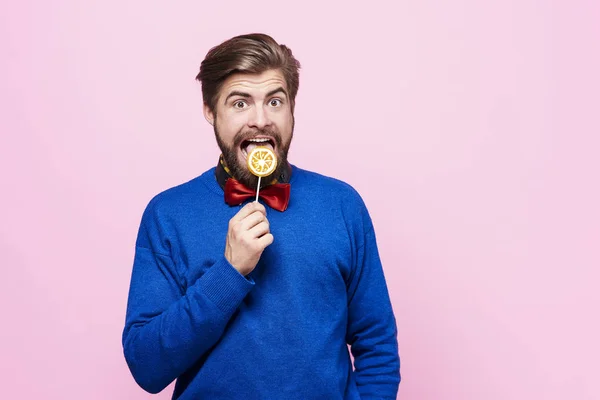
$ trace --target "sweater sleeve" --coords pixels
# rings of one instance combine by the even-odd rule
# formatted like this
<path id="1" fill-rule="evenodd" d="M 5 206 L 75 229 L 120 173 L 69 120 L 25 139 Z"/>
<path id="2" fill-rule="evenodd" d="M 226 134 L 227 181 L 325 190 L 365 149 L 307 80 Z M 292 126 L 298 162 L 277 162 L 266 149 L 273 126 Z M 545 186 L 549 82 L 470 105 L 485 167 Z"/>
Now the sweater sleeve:
<path id="1" fill-rule="evenodd" d="M 254 284 L 243 276 L 222 256 L 194 283 L 183 292 L 174 263 L 169 255 L 156 252 L 160 248 L 159 225 L 150 217 L 142 219 L 135 254 L 129 294 L 123 340 L 124 355 L 134 379 L 144 390 L 157 394 L 188 369 L 212 348 L 221 337 L 228 322 Z"/>
<path id="2" fill-rule="evenodd" d="M 347 341 L 350 345 L 354 360 L 356 385 L 362 400 L 396 399 L 400 381 L 400 362 L 398 352 L 396 321 L 393 312 L 377 248 L 375 234 L 371 224 L 363 242 L 356 252 L 355 270 L 348 287 L 349 314 L 347 336 Z"/>

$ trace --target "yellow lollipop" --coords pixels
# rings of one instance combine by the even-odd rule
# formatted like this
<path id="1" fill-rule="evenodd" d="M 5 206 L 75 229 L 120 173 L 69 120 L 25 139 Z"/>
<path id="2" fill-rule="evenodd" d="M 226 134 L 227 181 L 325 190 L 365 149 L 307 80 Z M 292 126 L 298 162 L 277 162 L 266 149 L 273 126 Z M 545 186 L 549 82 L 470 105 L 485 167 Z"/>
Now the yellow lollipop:
<path id="1" fill-rule="evenodd" d="M 269 147 L 261 146 L 256 146 L 250 153 L 247 158 L 247 165 L 250 172 L 259 178 L 258 181 L 257 188 L 256 201 L 258 201 L 259 196 L 260 184 L 261 178 L 269 175 L 273 173 L 277 166 L 277 158 L 274 152 Z"/>
<path id="2" fill-rule="evenodd" d="M 256 146 L 250 153 L 247 158 L 247 165 L 251 173 L 258 177 L 263 177 L 267 176 L 271 174 L 275 171 L 277 164 L 277 158 L 274 152 L 269 147 L 263 146 Z"/>

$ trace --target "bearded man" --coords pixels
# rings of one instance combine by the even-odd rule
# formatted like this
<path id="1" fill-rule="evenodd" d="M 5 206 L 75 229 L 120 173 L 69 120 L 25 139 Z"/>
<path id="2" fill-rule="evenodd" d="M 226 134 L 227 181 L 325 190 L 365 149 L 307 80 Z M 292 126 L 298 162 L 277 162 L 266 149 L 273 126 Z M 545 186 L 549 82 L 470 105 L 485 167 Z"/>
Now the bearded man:
<path id="1" fill-rule="evenodd" d="M 137 383 L 148 392 L 158 393 L 176 379 L 173 399 L 396 399 L 400 379 L 396 324 L 377 248 L 372 222 L 363 201 L 353 188 L 340 181 L 298 168 L 286 160 L 294 131 L 294 106 L 299 84 L 299 64 L 288 47 L 261 33 L 235 37 L 211 49 L 202 63 L 197 78 L 202 84 L 205 118 L 212 125 L 222 154 L 216 166 L 190 181 L 161 193 L 151 200 L 143 215 L 137 239 L 123 338 L 124 356 Z M 258 179 L 245 167 L 248 154 L 258 145 L 271 148 L 279 160 L 277 169 L 261 182 L 261 201 L 253 201 Z"/>

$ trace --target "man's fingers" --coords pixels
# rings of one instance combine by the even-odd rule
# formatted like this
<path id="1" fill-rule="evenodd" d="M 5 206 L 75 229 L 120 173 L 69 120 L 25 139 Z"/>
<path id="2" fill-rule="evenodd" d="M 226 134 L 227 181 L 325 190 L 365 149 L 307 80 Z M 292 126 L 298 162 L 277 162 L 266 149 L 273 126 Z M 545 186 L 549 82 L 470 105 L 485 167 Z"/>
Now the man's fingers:
<path id="1" fill-rule="evenodd" d="M 259 211 L 255 211 L 239 222 L 238 227 L 237 227 L 239 231 L 243 232 L 251 230 L 252 228 L 266 220 L 265 215 Z"/>
<path id="2" fill-rule="evenodd" d="M 250 237 L 255 238 L 259 238 L 266 234 L 270 232 L 269 222 L 266 219 L 255 225 L 252 229 L 249 230 Z"/>
<path id="3" fill-rule="evenodd" d="M 266 211 L 265 207 L 261 204 L 257 202 L 250 202 L 240 209 L 240 210 L 230 221 L 231 226 L 241 221 L 251 214 L 257 211 L 261 212 L 262 214 L 266 215 Z"/>
<path id="4" fill-rule="evenodd" d="M 273 235 L 270 233 L 268 233 L 257 239 L 257 241 L 259 244 L 263 249 L 273 243 L 274 239 Z"/>

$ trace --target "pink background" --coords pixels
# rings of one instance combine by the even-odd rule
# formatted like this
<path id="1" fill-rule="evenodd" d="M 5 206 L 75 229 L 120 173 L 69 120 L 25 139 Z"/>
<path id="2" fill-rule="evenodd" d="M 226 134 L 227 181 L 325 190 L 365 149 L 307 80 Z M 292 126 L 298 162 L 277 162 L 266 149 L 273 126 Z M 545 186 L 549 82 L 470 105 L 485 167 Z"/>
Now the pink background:
<path id="1" fill-rule="evenodd" d="M 4 1 L 0 7 L 0 184 L 0 227 L 2 328 L 0 332 L 0 398 L 53 399 L 169 399 L 171 388 L 154 398 L 136 386 L 122 357 L 121 338 L 136 233 L 143 208 L 155 193 L 190 179 L 216 163 L 218 153 L 211 128 L 202 118 L 200 87 L 193 79 L 208 48 L 236 34 L 262 30 L 290 46 L 303 65 L 296 115 L 296 134 L 290 157 L 296 165 L 346 180 L 360 190 L 372 213 L 398 323 L 403 378 L 400 399 L 579 399 L 600 399 L 599 293 L 600 239 L 600 97 L 600 8 L 596 1 L 467 1 L 369 2 L 369 8 L 323 1 L 285 6 L 281 3 L 172 1 Z"/>

